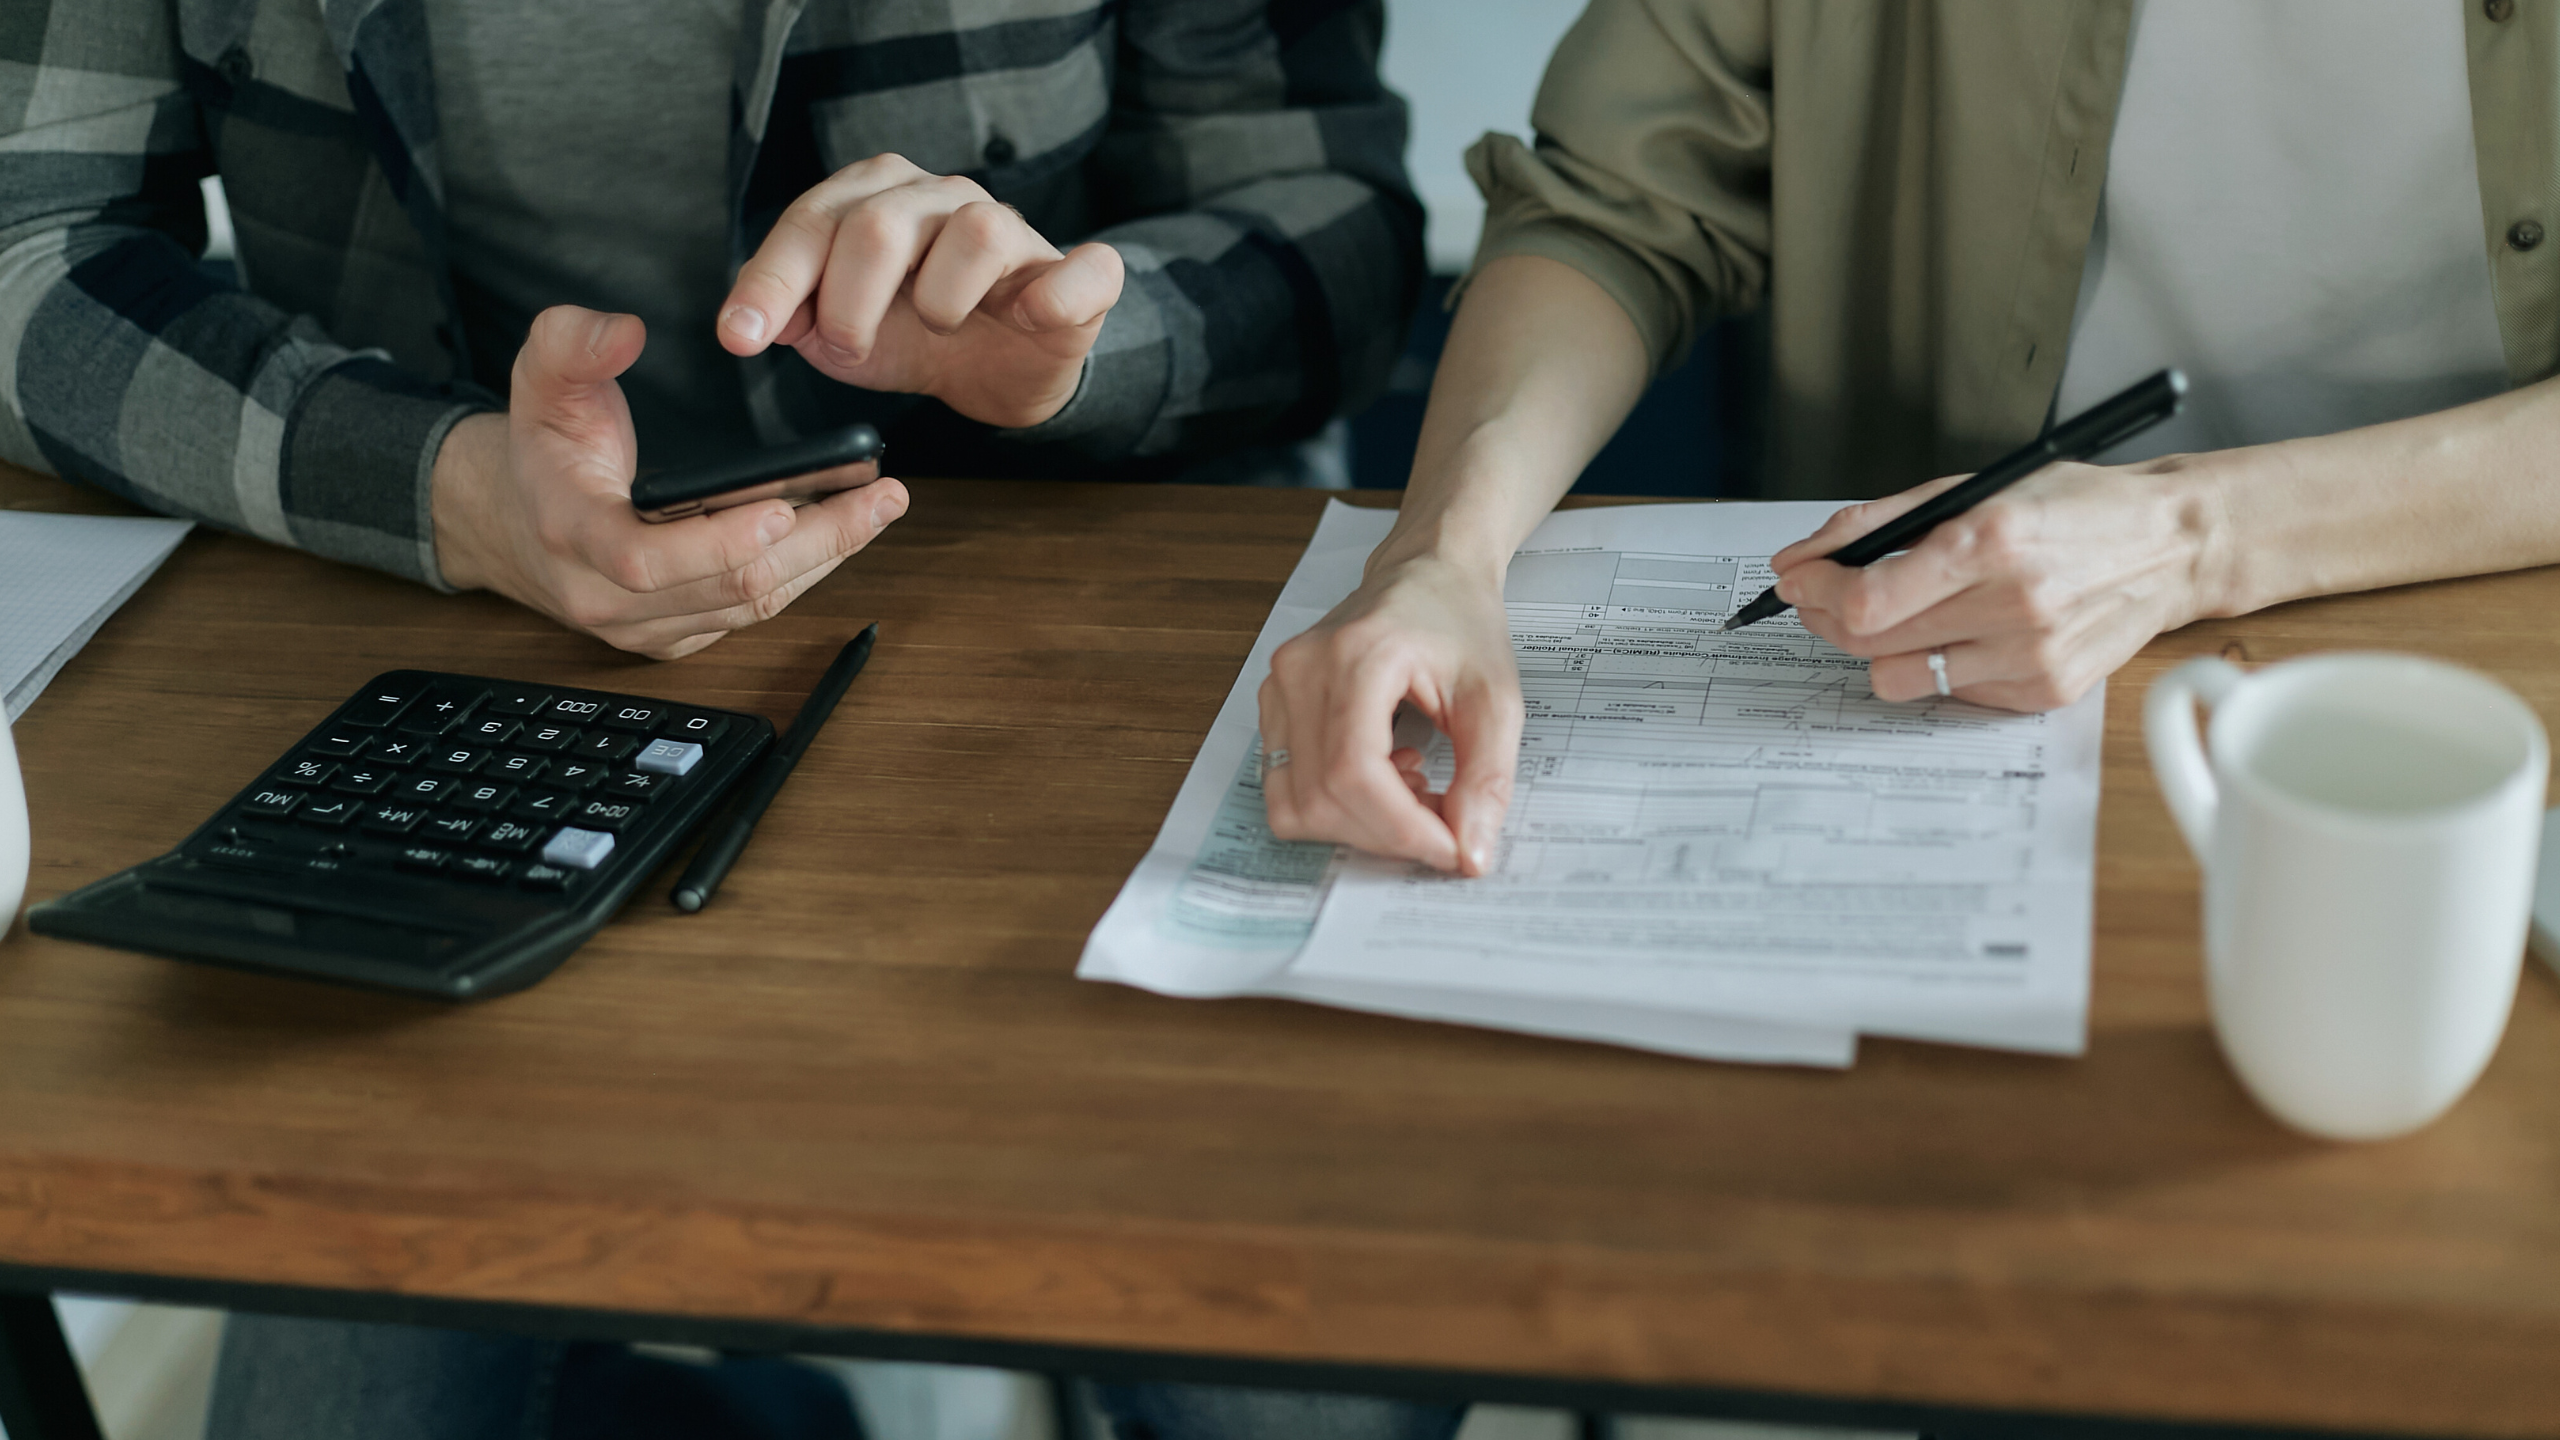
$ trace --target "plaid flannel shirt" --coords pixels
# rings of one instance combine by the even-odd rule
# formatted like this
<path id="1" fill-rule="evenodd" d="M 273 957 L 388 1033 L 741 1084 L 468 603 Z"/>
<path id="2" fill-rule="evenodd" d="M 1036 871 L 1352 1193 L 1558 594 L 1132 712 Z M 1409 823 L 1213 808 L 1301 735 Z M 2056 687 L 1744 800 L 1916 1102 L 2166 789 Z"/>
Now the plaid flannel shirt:
<path id="1" fill-rule="evenodd" d="M 495 407 L 504 376 L 472 376 L 444 251 L 437 123 L 422 0 L 11 0 L 0 12 L 0 457 L 107 489 L 153 508 L 440 585 L 429 508 L 431 468 L 446 431 L 464 415 Z M 914 397 L 877 395 L 826 381 L 787 351 L 743 363 L 749 408 L 768 442 L 855 417 L 880 422 L 914 472 L 1159 473 L 1176 458 L 1300 437 L 1383 385 L 1420 285 L 1420 213 L 1403 172 L 1404 107 L 1375 74 L 1383 0 L 1042 0 L 1010 6 L 1018 17 L 955 25 L 950 6 L 915 0 L 745 0 L 733 76 L 730 206 L 733 266 L 747 257 L 789 201 L 839 167 L 883 150 L 980 182 L 1058 244 L 1101 238 L 1122 251 L 1129 278 L 1068 407 L 1029 430 L 995 432 Z M 200 177 L 222 175 L 237 232 L 238 289 L 205 278 Z"/>

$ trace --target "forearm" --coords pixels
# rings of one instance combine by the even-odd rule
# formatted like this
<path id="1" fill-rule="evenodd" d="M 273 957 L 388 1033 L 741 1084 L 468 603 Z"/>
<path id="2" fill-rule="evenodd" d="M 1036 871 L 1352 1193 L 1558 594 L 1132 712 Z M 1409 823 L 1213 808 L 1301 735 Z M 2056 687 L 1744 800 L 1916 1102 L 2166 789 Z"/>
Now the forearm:
<path id="1" fill-rule="evenodd" d="M 340 347 L 310 322 L 245 292 L 208 281 L 168 235 L 134 227 L 90 225 L 0 251 L 0 334 L 16 333 L 18 382 L 0 402 L 14 434 L 0 452 L 161 511 L 432 584 L 439 583 L 425 514 L 429 467 L 449 427 L 483 402 L 443 392 L 379 359 Z"/>
<path id="2" fill-rule="evenodd" d="M 1561 262 L 1524 254 L 1497 259 L 1474 278 L 1459 308 L 1433 384 L 1411 476 L 1396 526 L 1369 562 L 1373 571 L 1411 559 L 1431 556 L 1498 579 L 1513 552 L 1563 495 L 1642 395 L 1648 368 L 1645 344 L 1624 310 L 1595 282 Z"/>
<path id="3" fill-rule="evenodd" d="M 2223 517 L 2208 564 L 2203 614 L 2236 615 L 2295 598 L 2560 563 L 2560 381 L 2547 381 L 2471 405 L 2365 429 L 2179 459 L 2169 467 L 2190 471 Z"/>

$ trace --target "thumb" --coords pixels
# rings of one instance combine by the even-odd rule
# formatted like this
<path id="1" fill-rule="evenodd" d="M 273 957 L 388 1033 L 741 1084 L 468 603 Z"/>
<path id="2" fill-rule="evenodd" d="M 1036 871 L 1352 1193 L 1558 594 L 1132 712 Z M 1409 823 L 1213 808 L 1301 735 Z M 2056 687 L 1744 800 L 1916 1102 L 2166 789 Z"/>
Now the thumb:
<path id="1" fill-rule="evenodd" d="M 1075 329 L 1095 322 L 1116 305 L 1124 285 L 1125 267 L 1119 252 L 1107 243 L 1087 242 L 1043 268 L 1018 295 L 1011 314 L 1017 327 L 1034 332 Z"/>
<path id="2" fill-rule="evenodd" d="M 1460 873 L 1472 876 L 1488 873 L 1512 792 L 1524 719 L 1524 705 L 1517 684 L 1455 696 L 1448 715 L 1438 721 L 1450 735 L 1455 753 L 1455 773 L 1441 806 L 1443 818 L 1458 842 Z"/>
<path id="3" fill-rule="evenodd" d="M 511 403 L 515 405 L 573 405 L 589 397 L 597 387 L 608 384 L 635 363 L 645 344 L 645 324 L 635 315 L 599 312 L 572 305 L 558 305 L 545 310 L 535 318 L 514 368 Z"/>

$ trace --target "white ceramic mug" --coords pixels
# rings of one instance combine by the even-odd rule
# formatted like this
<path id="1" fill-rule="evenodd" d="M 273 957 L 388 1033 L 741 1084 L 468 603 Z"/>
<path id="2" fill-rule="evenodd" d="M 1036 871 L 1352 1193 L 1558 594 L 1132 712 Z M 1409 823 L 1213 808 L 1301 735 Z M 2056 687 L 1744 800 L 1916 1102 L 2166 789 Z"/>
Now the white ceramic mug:
<path id="1" fill-rule="evenodd" d="M 2249 674 L 2219 659 L 2195 659 L 2163 676 L 2146 696 L 2149 756 L 2168 805 L 2202 868 L 2208 992 L 2219 1045 L 2248 1090 L 2279 1119 L 2314 1134 L 2343 1139 L 2382 1138 L 2423 1127 L 2466 1092 L 2496 1049 L 2516 991 L 2533 888 L 2548 764 L 2547 740 L 2535 713 L 2503 685 L 2464 668 L 2414 656 L 2346 653 L 2293 660 Z M 2194 707 L 2199 699 L 2213 708 L 2201 747 Z"/>
<path id="2" fill-rule="evenodd" d="M 0 938 L 5 938 L 22 899 L 30 861 L 30 837 L 27 811 L 21 777 L 5 709 L 0 709 Z"/>

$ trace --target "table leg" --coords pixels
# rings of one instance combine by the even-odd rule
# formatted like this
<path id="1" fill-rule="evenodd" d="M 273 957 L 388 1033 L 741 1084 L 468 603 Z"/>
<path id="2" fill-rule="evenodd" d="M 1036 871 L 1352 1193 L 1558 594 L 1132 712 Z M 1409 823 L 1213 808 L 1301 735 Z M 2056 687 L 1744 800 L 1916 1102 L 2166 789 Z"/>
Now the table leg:
<path id="1" fill-rule="evenodd" d="M 101 1440 L 101 1434 L 83 1381 L 47 1294 L 0 1292 L 0 1426 L 4 1426 L 9 1440 Z"/>
<path id="2" fill-rule="evenodd" d="M 1088 1388 L 1077 1376 L 1060 1373 L 1048 1373 L 1043 1376 L 1050 1400 L 1055 1440 L 1096 1440 L 1088 1406 Z"/>

